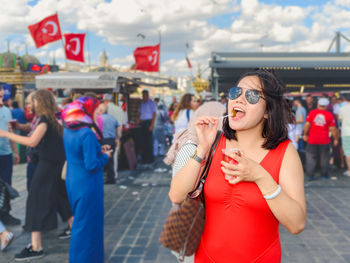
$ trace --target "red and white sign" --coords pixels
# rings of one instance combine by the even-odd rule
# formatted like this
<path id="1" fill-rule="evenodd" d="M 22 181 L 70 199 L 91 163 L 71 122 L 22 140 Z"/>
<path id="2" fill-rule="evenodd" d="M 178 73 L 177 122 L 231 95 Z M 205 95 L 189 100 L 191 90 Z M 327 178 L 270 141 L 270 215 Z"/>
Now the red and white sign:
<path id="1" fill-rule="evenodd" d="M 37 48 L 39 48 L 45 45 L 45 44 L 59 40 L 62 38 L 59 22 L 57 13 L 56 15 L 49 16 L 37 23 L 32 25 L 29 25 L 28 28 Z"/>
<path id="2" fill-rule="evenodd" d="M 70 33 L 72 34 L 64 34 L 65 42 L 65 49 L 66 57 L 67 59 L 85 63 L 84 62 L 84 46 L 85 34 L 76 34 Z"/>
<path id="3" fill-rule="evenodd" d="M 135 49 L 134 53 L 136 68 L 138 70 L 152 72 L 158 72 L 159 70 L 159 62 L 160 48 L 160 44 L 158 44 L 154 46 L 149 46 L 139 47 Z"/>

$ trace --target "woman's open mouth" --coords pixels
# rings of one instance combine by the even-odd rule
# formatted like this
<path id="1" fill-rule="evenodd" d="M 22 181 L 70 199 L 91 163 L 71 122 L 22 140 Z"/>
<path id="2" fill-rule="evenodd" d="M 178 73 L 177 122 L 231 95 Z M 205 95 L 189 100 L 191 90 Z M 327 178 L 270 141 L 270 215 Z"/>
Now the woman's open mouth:
<path id="1" fill-rule="evenodd" d="M 236 114 L 233 114 L 232 118 L 235 119 L 240 119 L 244 117 L 245 115 L 245 111 L 242 109 L 238 107 L 234 107 L 233 110 L 235 113 Z"/>

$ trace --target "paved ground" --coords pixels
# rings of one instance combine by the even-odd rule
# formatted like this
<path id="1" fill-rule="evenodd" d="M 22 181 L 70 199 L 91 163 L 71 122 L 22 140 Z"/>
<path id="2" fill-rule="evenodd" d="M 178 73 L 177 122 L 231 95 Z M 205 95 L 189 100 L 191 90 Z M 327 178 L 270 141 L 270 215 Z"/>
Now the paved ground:
<path id="1" fill-rule="evenodd" d="M 166 249 L 160 246 L 158 239 L 164 220 L 170 206 L 170 202 L 167 196 L 171 174 L 167 172 L 155 172 L 156 167 L 168 168 L 159 161 L 149 170 L 124 171 L 120 173 L 117 185 L 105 185 L 105 262 L 120 263 L 142 262 L 147 263 L 173 263 L 177 262 L 174 256 Z M 282 226 L 280 231 L 283 253 L 283 262 L 289 263 L 336 262 L 350 262 L 350 177 L 343 177 L 340 171 L 331 171 L 332 175 L 336 176 L 337 180 L 317 180 L 306 184 L 308 219 L 305 231 L 299 235 L 295 236 L 291 235 Z M 56 236 L 65 228 L 66 224 L 60 222 L 59 229 L 45 234 L 43 239 L 46 256 L 40 260 L 31 262 L 50 263 L 61 263 L 68 262 L 68 254 L 69 240 L 58 240 Z M 14 168 L 14 187 L 20 191 L 20 197 L 12 202 L 13 209 L 12 214 L 24 220 L 26 195 L 25 184 L 25 165 L 19 165 Z M 0 255 L 0 263 L 14 262 L 13 255 L 21 250 L 29 241 L 29 234 L 22 231 L 22 226 L 10 227 L 17 237 L 8 250 Z"/>

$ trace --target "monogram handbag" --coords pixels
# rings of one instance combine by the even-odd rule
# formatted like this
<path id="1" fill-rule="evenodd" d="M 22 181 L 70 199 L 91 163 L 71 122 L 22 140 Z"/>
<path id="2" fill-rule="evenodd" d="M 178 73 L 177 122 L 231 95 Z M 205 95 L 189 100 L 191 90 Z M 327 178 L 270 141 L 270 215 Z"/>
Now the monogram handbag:
<path id="1" fill-rule="evenodd" d="M 193 255 L 197 249 L 200 242 L 202 232 L 204 227 L 205 214 L 203 188 L 214 153 L 223 132 L 219 130 L 209 152 L 208 159 L 202 173 L 198 184 L 195 190 L 187 195 L 186 199 L 180 204 L 175 204 L 170 210 L 163 226 L 163 229 L 160 235 L 159 240 L 163 246 L 179 253 L 179 260 L 183 261 L 185 256 Z"/>

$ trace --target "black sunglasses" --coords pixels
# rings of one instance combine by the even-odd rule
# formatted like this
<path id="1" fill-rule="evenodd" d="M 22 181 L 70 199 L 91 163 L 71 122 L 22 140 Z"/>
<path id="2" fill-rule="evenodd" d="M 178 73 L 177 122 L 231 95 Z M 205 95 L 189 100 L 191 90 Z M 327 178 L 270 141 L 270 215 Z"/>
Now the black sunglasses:
<path id="1" fill-rule="evenodd" d="M 245 97 L 247 101 L 251 104 L 256 104 L 259 100 L 260 98 L 264 99 L 266 99 L 261 96 L 260 91 L 259 91 L 255 89 L 249 89 L 245 91 Z M 233 100 L 241 96 L 243 91 L 241 87 L 232 87 L 229 91 L 228 96 L 230 100 Z"/>

